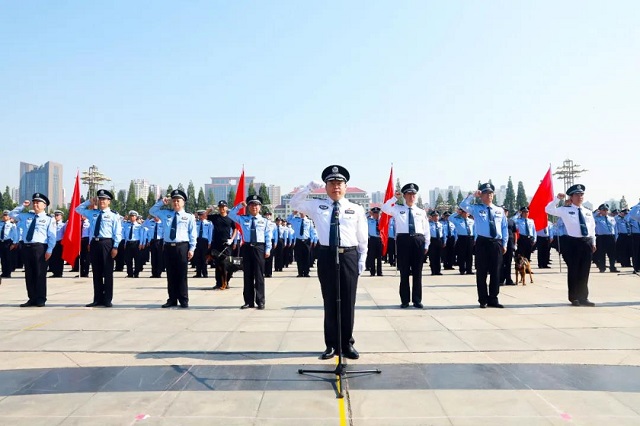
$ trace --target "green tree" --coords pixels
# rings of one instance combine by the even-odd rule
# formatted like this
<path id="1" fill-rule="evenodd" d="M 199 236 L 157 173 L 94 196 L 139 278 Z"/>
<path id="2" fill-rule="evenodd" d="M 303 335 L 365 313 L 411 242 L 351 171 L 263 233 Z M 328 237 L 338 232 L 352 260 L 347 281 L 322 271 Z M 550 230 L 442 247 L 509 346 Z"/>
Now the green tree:
<path id="1" fill-rule="evenodd" d="M 231 205 L 235 202 L 236 192 L 235 188 L 232 188 L 229 190 L 227 202 L 230 205 L 228 206 L 234 207 Z"/>
<path id="2" fill-rule="evenodd" d="M 177 189 L 181 190 L 181 191 L 185 192 L 184 186 L 183 186 L 180 182 L 177 187 Z"/>
<path id="3" fill-rule="evenodd" d="M 424 207 L 423 201 L 421 196 L 418 196 L 417 203 L 416 201 L 416 206 L 421 209 L 425 208 Z"/>
<path id="4" fill-rule="evenodd" d="M 448 192 L 447 199 L 448 208 L 452 208 L 455 206 L 456 202 L 454 198 L 453 193 L 450 189 Z"/>
<path id="5" fill-rule="evenodd" d="M 459 189 L 458 194 L 456 200 L 456 205 L 459 205 L 464 199 L 464 197 L 461 191 Z"/>
<path id="6" fill-rule="evenodd" d="M 9 186 L 6 186 L 5 189 L 4 193 L 2 195 L 2 209 L 6 209 L 11 210 L 17 206 L 17 204 L 13 202 L 12 198 L 11 197 Z"/>
<path id="7" fill-rule="evenodd" d="M 510 175 L 509 177 L 505 195 L 504 203 L 503 203 L 509 210 L 510 211 L 514 211 L 516 207 L 516 196 L 513 185 L 512 180 Z"/>
<path id="8" fill-rule="evenodd" d="M 125 208 L 127 211 L 135 208 L 136 204 L 137 204 L 137 200 L 135 192 L 135 186 L 133 181 L 131 181 L 130 184 L 129 189 L 126 200 Z"/>
<path id="9" fill-rule="evenodd" d="M 259 189 L 258 195 L 262 198 L 263 202 L 263 204 L 267 204 L 270 205 L 271 201 L 265 184 L 263 183 L 262 183 Z"/>
<path id="10" fill-rule="evenodd" d="M 214 194 L 215 193 L 211 190 L 209 190 L 207 196 L 207 205 L 214 206 L 216 202 Z"/>
<path id="11" fill-rule="evenodd" d="M 148 212 L 151 207 L 156 203 L 155 194 L 154 194 L 151 192 L 149 192 L 146 203 L 146 211 Z"/>
<path id="12" fill-rule="evenodd" d="M 434 207 L 434 209 L 438 209 L 439 208 L 444 204 L 444 200 L 442 196 L 443 195 L 439 193 L 437 198 L 436 200 L 436 204 Z"/>
<path id="13" fill-rule="evenodd" d="M 521 181 L 519 181 L 517 190 L 516 201 L 517 208 L 522 208 L 520 207 L 528 206 L 528 203 L 526 195 L 523 184 Z"/>
<path id="14" fill-rule="evenodd" d="M 126 202 L 127 194 L 125 190 L 119 190 L 116 195 L 116 199 L 112 200 L 110 208 L 115 211 L 121 214 L 124 214 L 126 209 Z"/>
<path id="15" fill-rule="evenodd" d="M 251 196 L 256 195 L 256 192 L 253 184 L 252 184 L 248 186 L 247 196 Z"/>
<path id="16" fill-rule="evenodd" d="M 196 207 L 197 210 L 204 209 L 208 208 L 207 207 L 207 201 L 204 194 L 204 189 L 203 191 L 202 186 L 199 190 L 197 198 Z"/>
<path id="17" fill-rule="evenodd" d="M 629 208 L 629 207 L 624 195 L 623 195 L 620 201 L 619 206 L 620 204 L 620 209 L 624 209 Z"/>
<path id="18" fill-rule="evenodd" d="M 397 178 L 396 183 L 396 192 L 401 191 L 402 186 L 400 181 L 399 178 Z M 397 199 L 396 204 L 400 205 L 404 205 L 404 199 L 403 197 L 399 197 L 401 198 Z"/>
<path id="19" fill-rule="evenodd" d="M 197 201 L 196 199 L 195 188 L 193 183 L 190 179 L 187 189 L 186 193 L 187 197 L 187 200 L 185 204 L 185 210 L 189 212 L 193 213 L 197 210 L 196 207 Z"/>

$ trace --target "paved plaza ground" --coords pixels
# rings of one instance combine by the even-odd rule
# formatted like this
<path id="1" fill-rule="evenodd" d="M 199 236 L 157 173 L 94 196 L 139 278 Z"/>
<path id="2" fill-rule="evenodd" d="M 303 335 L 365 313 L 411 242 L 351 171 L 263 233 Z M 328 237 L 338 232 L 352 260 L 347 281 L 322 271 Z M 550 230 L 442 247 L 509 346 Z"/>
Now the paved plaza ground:
<path id="1" fill-rule="evenodd" d="M 238 310 L 242 302 L 241 272 L 233 279 L 229 291 L 212 291 L 213 279 L 190 279 L 190 309 L 160 309 L 166 298 L 166 279 L 130 278 L 116 272 L 114 308 L 84 308 L 92 299 L 91 278 L 78 278 L 66 269 L 65 278 L 49 279 L 46 308 L 17 308 L 27 298 L 22 271 L 17 271 L 0 285 L 0 424 L 5 425 L 543 425 L 640 425 L 640 277 L 623 268 L 621 274 L 591 271 L 590 299 L 598 304 L 595 308 L 570 306 L 567 300 L 566 270 L 560 271 L 556 256 L 552 269 L 534 269 L 534 284 L 501 287 L 500 300 L 506 309 L 478 309 L 474 276 L 460 276 L 456 270 L 433 277 L 425 264 L 423 288 L 425 309 L 399 309 L 398 276 L 385 264 L 384 277 L 360 277 L 354 338 L 361 359 L 348 362 L 348 369 L 379 368 L 383 373 L 352 376 L 343 381 L 345 397 L 338 399 L 334 374 L 298 374 L 299 368 L 334 369 L 336 360 L 323 361 L 322 301 L 317 277 L 296 278 L 295 264 L 266 281 L 266 310 Z"/>

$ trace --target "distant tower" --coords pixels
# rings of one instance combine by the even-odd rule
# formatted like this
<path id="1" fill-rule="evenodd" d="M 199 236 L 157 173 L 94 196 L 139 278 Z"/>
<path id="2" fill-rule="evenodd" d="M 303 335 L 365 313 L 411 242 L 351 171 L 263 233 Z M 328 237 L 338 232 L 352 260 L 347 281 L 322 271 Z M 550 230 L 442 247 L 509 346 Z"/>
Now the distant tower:
<path id="1" fill-rule="evenodd" d="M 582 172 L 589 171 L 585 169 L 580 169 L 581 165 L 576 165 L 572 160 L 566 159 L 563 163 L 563 167 L 558 167 L 552 175 L 557 176 L 564 182 L 564 191 L 565 191 L 574 184 L 574 179 L 580 176 Z"/>
<path id="2" fill-rule="evenodd" d="M 88 185 L 89 189 L 88 194 L 89 198 L 95 197 L 97 191 L 97 187 L 102 185 L 101 184 L 106 181 L 111 181 L 111 179 L 100 173 L 97 166 L 93 165 L 87 171 L 83 171 L 81 179 L 83 184 Z"/>

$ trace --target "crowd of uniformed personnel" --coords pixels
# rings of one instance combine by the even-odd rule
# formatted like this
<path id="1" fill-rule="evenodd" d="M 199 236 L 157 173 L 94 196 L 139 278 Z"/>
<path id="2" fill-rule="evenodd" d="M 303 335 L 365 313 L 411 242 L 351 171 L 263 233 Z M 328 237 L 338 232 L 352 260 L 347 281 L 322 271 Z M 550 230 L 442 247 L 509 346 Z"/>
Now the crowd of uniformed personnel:
<path id="1" fill-rule="evenodd" d="M 482 184 L 462 201 L 455 212 L 426 210 L 415 205 L 419 185 L 410 182 L 380 207 L 375 206 L 365 213 L 366 250 L 358 250 L 358 276 L 366 270 L 371 277 L 383 276 L 383 261 L 399 271 L 400 308 L 422 308 L 422 269 L 427 261 L 432 276 L 443 275 L 442 271 L 458 269 L 460 275 L 475 274 L 479 307 L 503 307 L 498 298 L 501 285 L 514 285 L 511 266 L 515 255 L 530 259 L 537 249 L 537 268 L 550 268 L 552 247 L 559 252 L 567 266 L 568 299 L 573 306 L 595 306 L 588 298 L 588 275 L 593 262 L 600 272 L 619 272 L 616 263 L 640 274 L 640 203 L 628 209 L 610 211 L 606 203 L 593 212 L 582 206 L 585 186 L 576 184 L 548 204 L 545 211 L 558 219 L 538 231 L 526 205 L 515 211 L 493 204 L 494 186 L 490 183 Z M 261 215 L 262 199 L 255 194 L 230 209 L 225 201 L 219 201 L 216 214 L 213 207 L 193 213 L 183 211 L 187 196 L 182 190 L 174 190 L 155 204 L 146 220 L 133 210 L 123 216 L 109 209 L 113 193 L 101 188 L 95 197 L 75 208 L 82 217 L 81 253 L 72 269 L 82 277 L 92 275 L 94 295 L 87 307 L 112 307 L 114 271 L 126 271 L 126 278 L 138 278 L 150 259 L 151 278 L 159 278 L 166 273 L 168 298 L 163 308 L 175 306 L 189 307 L 187 268 L 195 268 L 194 278 L 208 278 L 210 268 L 218 261 L 233 255 L 242 257 L 244 308 L 265 309 L 265 280 L 296 262 L 297 277 L 306 278 L 328 245 L 320 243 L 326 230 L 318 232 L 317 219 L 323 220 L 330 207 L 321 204 L 314 220 L 304 208 L 285 218 Z M 59 209 L 47 216 L 45 209 L 50 204 L 45 194 L 35 193 L 32 198 L 10 211 L 4 210 L 0 224 L 0 262 L 3 278 L 9 278 L 15 269 L 24 268 L 28 299 L 20 307 L 45 306 L 47 299 L 47 270 L 53 278 L 63 277 L 62 240 L 66 225 Z M 332 166 L 335 172 L 324 170 L 323 177 L 330 197 L 330 184 L 347 184 L 348 172 L 340 166 Z M 224 289 L 234 271 L 217 267 L 213 289 Z M 380 214 L 389 214 L 386 248 L 381 237 Z M 334 337 L 328 336 L 326 356 L 330 355 Z M 308 207 L 297 197 L 292 206 Z M 347 209 L 346 218 L 354 211 Z"/>

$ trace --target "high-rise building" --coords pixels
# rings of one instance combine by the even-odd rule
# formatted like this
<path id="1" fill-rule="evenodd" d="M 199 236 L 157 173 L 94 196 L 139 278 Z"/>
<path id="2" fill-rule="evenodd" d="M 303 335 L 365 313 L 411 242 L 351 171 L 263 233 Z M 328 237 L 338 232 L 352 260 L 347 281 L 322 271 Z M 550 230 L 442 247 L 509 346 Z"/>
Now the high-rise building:
<path id="1" fill-rule="evenodd" d="M 371 202 L 374 204 L 380 204 L 384 203 L 384 196 L 385 194 L 381 191 L 376 191 L 371 193 Z"/>
<path id="2" fill-rule="evenodd" d="M 150 184 L 149 187 L 149 193 L 153 194 L 155 199 L 158 200 L 163 192 L 159 186 L 155 184 Z"/>
<path id="3" fill-rule="evenodd" d="M 281 187 L 279 186 L 274 185 L 270 185 L 266 187 L 268 195 L 272 205 L 275 206 L 281 204 Z"/>
<path id="4" fill-rule="evenodd" d="M 134 179 L 132 181 L 134 186 L 135 196 L 136 200 L 140 199 L 147 200 L 149 192 L 150 184 L 146 179 Z"/>
<path id="5" fill-rule="evenodd" d="M 49 161 L 43 165 L 39 166 L 28 163 L 20 162 L 20 172 L 19 201 L 30 200 L 33 193 L 38 192 L 44 193 L 49 199 L 51 203 L 51 208 L 64 207 L 65 205 L 63 186 L 63 168 L 62 164 Z"/>
<path id="6" fill-rule="evenodd" d="M 209 198 L 210 194 L 212 194 L 216 203 L 219 201 L 224 200 L 231 204 L 235 201 L 233 200 L 228 200 L 228 195 L 231 189 L 235 191 L 237 186 L 239 177 L 211 177 L 211 183 L 204 185 L 205 197 Z M 249 186 L 254 184 L 255 176 L 245 176 L 245 189 L 247 190 Z M 257 193 L 260 187 L 255 188 Z"/>
<path id="7" fill-rule="evenodd" d="M 367 211 L 369 210 L 371 202 L 370 198 L 367 193 L 367 192 L 357 187 L 347 187 L 345 195 L 345 198 L 354 203 L 362 206 Z M 287 217 L 293 211 L 290 205 L 291 197 L 303 187 L 297 187 L 291 192 L 282 196 L 282 204 L 278 205 L 274 210 L 274 215 L 282 217 Z M 325 188 L 320 188 L 311 192 L 307 197 L 308 198 L 326 199 L 328 196 Z"/>

